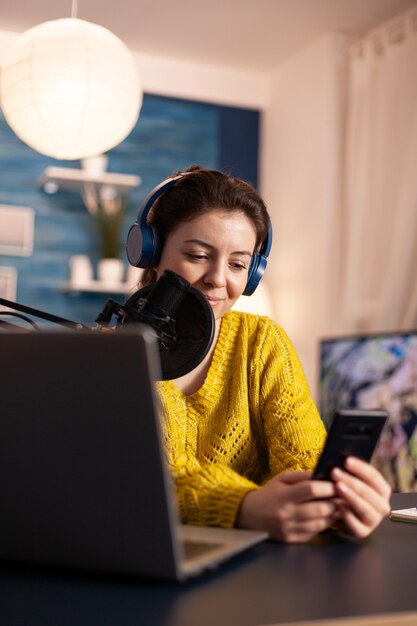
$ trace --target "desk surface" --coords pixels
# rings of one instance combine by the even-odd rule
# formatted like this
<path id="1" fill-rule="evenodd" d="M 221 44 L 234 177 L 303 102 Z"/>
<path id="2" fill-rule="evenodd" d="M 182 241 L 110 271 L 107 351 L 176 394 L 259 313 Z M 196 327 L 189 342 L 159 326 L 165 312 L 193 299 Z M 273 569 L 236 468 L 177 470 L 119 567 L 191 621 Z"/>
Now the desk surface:
<path id="1" fill-rule="evenodd" d="M 170 584 L 80 573 L 47 568 L 0 564 L 0 626 L 95 626 L 245 626 L 374 614 L 417 611 L 417 524 L 394 522 L 387 519 L 369 539 L 359 542 L 327 536 L 307 545 L 287 545 L 271 542 L 262 544 L 224 564 L 217 570 L 184 584 Z M 392 508 L 405 508 L 417 505 L 417 494 L 394 494 Z"/>

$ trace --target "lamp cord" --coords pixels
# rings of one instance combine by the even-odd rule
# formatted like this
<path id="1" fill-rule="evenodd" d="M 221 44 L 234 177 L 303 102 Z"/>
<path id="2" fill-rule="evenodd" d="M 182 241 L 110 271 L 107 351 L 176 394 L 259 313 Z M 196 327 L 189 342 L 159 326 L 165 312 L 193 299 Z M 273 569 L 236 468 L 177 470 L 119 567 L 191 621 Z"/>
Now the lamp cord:
<path id="1" fill-rule="evenodd" d="M 72 7 L 71 16 L 72 18 L 76 18 L 77 16 L 77 7 L 78 1 L 76 0 L 72 0 Z"/>

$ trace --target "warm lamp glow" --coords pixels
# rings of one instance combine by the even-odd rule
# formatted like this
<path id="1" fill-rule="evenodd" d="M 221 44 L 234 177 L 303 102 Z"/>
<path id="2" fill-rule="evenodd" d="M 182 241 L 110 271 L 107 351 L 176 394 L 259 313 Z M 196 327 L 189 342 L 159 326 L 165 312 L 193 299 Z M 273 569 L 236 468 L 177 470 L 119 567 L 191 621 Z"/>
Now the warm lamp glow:
<path id="1" fill-rule="evenodd" d="M 138 72 L 132 55 L 124 43 L 108 30 L 98 25 L 75 18 L 66 18 L 41 24 L 23 33 L 12 46 L 1 69 L 0 99 L 5 119 L 20 139 L 40 153 L 59 159 L 78 159 L 100 154 L 119 144 L 132 130 L 138 118 L 142 102 L 142 92 Z"/>

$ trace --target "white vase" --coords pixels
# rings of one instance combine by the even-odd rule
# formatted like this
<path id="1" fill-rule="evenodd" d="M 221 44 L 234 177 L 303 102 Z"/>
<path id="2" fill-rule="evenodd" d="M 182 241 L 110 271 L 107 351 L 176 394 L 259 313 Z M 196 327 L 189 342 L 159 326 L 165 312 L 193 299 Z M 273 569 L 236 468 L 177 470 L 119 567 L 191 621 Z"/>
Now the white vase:
<path id="1" fill-rule="evenodd" d="M 108 163 L 108 156 L 104 154 L 100 155 L 89 157 L 81 159 L 81 166 L 83 170 L 91 176 L 98 176 L 102 174 L 106 171 Z"/>
<path id="2" fill-rule="evenodd" d="M 117 285 L 123 282 L 125 268 L 124 263 L 121 259 L 113 258 L 103 258 L 98 262 L 97 271 L 98 280 L 102 282 L 107 285 Z"/>
<path id="3" fill-rule="evenodd" d="M 77 287 L 81 288 L 86 286 L 92 282 L 93 278 L 93 267 L 89 258 L 87 255 L 74 255 L 69 259 L 70 275 L 70 282 L 73 287 Z"/>

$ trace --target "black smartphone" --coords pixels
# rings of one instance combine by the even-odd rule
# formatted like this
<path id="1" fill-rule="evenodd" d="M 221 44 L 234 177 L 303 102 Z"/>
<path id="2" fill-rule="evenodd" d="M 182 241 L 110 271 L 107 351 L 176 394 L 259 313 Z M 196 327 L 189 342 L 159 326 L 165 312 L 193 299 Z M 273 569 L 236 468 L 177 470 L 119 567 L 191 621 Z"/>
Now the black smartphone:
<path id="1" fill-rule="evenodd" d="M 384 410 L 339 409 L 334 412 L 330 422 L 326 441 L 321 455 L 314 470 L 312 478 L 322 480 L 331 480 L 330 473 L 334 466 L 343 467 L 343 462 L 347 456 L 354 456 L 369 462 L 372 456 L 385 423 L 388 417 L 388 412 Z"/>

